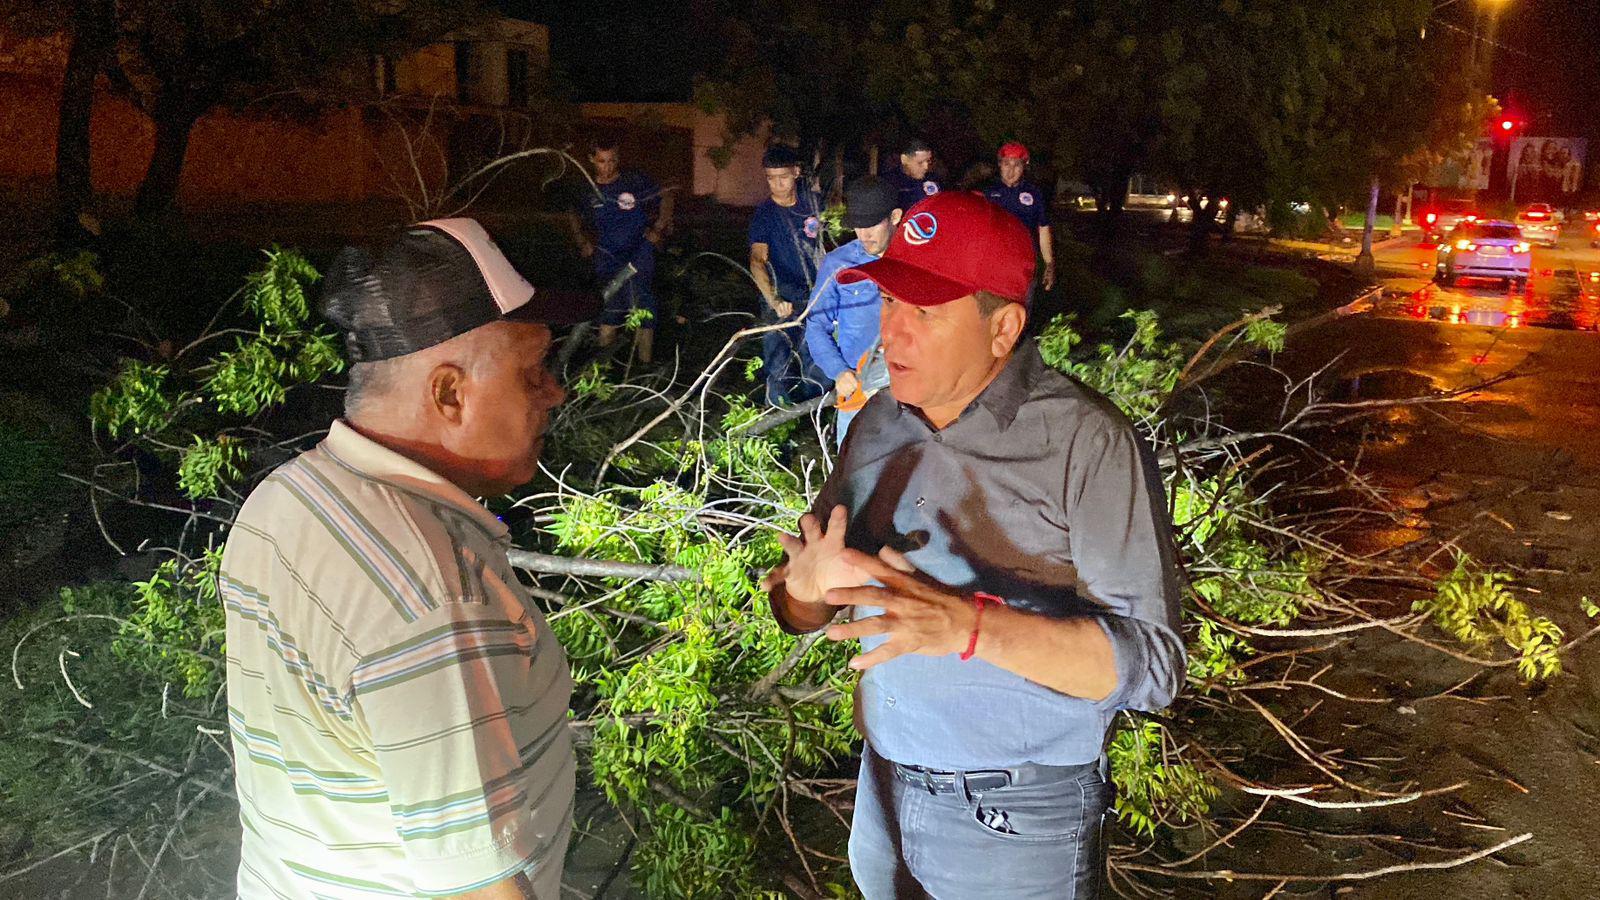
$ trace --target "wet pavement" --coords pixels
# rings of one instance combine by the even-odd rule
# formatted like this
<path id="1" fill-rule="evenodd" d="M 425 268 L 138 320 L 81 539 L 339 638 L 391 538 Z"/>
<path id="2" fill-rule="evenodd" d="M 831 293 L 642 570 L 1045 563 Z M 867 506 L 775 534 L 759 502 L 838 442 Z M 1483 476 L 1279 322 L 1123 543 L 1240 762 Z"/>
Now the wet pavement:
<path id="1" fill-rule="evenodd" d="M 1391 272 L 1386 282 L 1394 289 L 1378 314 L 1439 322 L 1511 328 L 1540 327 L 1590 331 L 1600 330 L 1600 251 L 1578 237 L 1565 236 L 1557 247 L 1533 247 L 1532 252 L 1533 275 L 1526 287 L 1520 290 L 1495 279 L 1462 278 L 1451 288 L 1432 281 L 1437 255 L 1436 245 L 1408 240 L 1392 242 L 1375 253 L 1379 266 Z"/>
<path id="2" fill-rule="evenodd" d="M 1370 313 L 1343 318 L 1298 335 L 1276 362 L 1293 375 L 1325 369 L 1322 382 L 1342 399 L 1387 399 L 1474 388 L 1454 403 L 1386 409 L 1339 450 L 1408 514 L 1394 533 L 1365 536 L 1381 546 L 1412 541 L 1447 542 L 1514 576 L 1520 598 L 1576 636 L 1594 624 L 1577 611 L 1580 597 L 1600 598 L 1600 298 L 1600 251 L 1569 237 L 1557 248 L 1533 248 L 1534 275 L 1526 290 L 1512 290 L 1497 282 L 1465 280 L 1448 289 L 1431 281 L 1435 246 L 1410 240 L 1390 242 L 1376 253 L 1385 289 Z M 1575 647 L 1566 657 L 1566 673 L 1543 688 L 1526 689 L 1506 670 L 1481 675 L 1470 694 L 1510 699 L 1415 703 L 1405 699 L 1439 691 L 1473 674 L 1474 668 L 1415 646 L 1376 635 L 1354 642 L 1337 656 L 1347 691 L 1398 698 L 1393 706 L 1365 706 L 1320 738 L 1373 758 L 1393 758 L 1394 775 L 1415 776 L 1427 786 L 1467 782 L 1440 810 L 1396 807 L 1390 815 L 1342 824 L 1359 831 L 1388 829 L 1437 846 L 1477 848 L 1529 830 L 1534 840 L 1483 862 L 1447 872 L 1406 875 L 1340 887 L 1340 898 L 1592 898 L 1600 851 L 1592 840 L 1593 798 L 1600 795 L 1600 640 Z M 1312 861 L 1322 848 L 1299 860 L 1275 856 L 1237 861 L 1276 871 L 1327 868 Z M 1417 853 L 1400 847 L 1402 859 L 1376 852 L 1358 860 L 1335 856 L 1341 868 L 1365 868 L 1406 861 Z M 1329 887 L 1306 885 L 1288 895 L 1329 896 Z"/>

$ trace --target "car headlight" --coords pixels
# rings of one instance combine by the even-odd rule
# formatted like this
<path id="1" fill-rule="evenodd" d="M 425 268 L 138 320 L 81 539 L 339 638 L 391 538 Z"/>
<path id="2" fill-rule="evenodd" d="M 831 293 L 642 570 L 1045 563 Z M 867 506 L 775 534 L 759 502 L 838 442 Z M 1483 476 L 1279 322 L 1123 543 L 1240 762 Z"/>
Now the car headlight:
<path id="1" fill-rule="evenodd" d="M 1518 242 L 1512 248 L 1515 253 L 1525 253 L 1530 251 L 1530 244 L 1526 242 Z"/>
<path id="2" fill-rule="evenodd" d="M 1467 239 L 1459 239 L 1454 244 L 1455 249 L 1459 250 L 1468 251 L 1475 250 L 1477 246 Z"/>

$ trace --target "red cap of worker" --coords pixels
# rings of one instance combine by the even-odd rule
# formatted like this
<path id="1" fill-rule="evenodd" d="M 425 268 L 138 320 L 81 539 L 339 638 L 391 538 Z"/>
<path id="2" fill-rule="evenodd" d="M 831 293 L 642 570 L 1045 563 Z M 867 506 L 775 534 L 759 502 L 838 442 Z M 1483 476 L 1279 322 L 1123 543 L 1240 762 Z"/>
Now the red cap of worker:
<path id="1" fill-rule="evenodd" d="M 1015 216 L 976 193 L 951 191 L 936 194 L 912 206 L 898 225 L 882 258 L 838 272 L 836 279 L 842 285 L 871 279 L 895 299 L 918 306 L 939 306 L 984 289 L 1013 302 L 1026 305 L 1035 270 L 1035 247 L 1026 227 Z"/>
<path id="2" fill-rule="evenodd" d="M 1021 160 L 1025 162 L 1030 161 L 1030 155 L 1026 146 L 1020 142 L 1013 141 L 1005 143 L 1001 146 L 998 152 L 998 158 L 1003 159 L 1012 158 Z"/>

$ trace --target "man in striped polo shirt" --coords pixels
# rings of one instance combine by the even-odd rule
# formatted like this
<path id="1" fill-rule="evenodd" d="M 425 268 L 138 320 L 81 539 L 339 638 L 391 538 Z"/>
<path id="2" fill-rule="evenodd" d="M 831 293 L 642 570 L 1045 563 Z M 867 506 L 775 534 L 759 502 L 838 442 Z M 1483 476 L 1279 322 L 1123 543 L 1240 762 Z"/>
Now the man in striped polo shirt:
<path id="1" fill-rule="evenodd" d="M 240 898 L 339 898 L 449 896 L 558 900 L 574 790 L 574 756 L 566 722 L 572 685 L 563 651 L 509 568 L 507 527 L 473 498 L 503 493 L 531 479 L 550 411 L 565 398 L 543 363 L 551 338 L 547 324 L 582 320 L 593 311 L 530 287 L 473 219 L 446 219 L 414 225 L 379 251 L 345 250 L 329 275 L 323 306 L 344 333 L 352 367 L 344 414 L 321 444 L 272 472 L 250 495 L 229 536 L 218 581 L 227 612 L 228 707 L 244 838 L 237 887 Z"/>

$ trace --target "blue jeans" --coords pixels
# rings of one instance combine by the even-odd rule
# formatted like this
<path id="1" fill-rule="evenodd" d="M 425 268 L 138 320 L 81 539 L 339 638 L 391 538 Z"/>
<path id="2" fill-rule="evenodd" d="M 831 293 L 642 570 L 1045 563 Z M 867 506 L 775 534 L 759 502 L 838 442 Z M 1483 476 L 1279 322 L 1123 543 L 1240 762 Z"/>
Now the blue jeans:
<path id="1" fill-rule="evenodd" d="M 797 404 L 821 395 L 823 388 L 821 373 L 813 364 L 804 340 L 802 325 L 764 333 L 762 345 L 763 372 L 766 379 L 768 403 L 775 406 Z M 760 305 L 762 325 L 774 324 L 779 321 L 769 305 L 763 302 Z M 797 302 L 790 317 L 784 322 L 793 322 L 805 305 Z"/>
<path id="2" fill-rule="evenodd" d="M 1104 864 L 1101 826 L 1113 793 L 1096 766 L 1086 767 L 1084 774 L 1049 783 L 1011 786 L 990 790 L 934 794 L 896 778 L 893 764 L 864 748 L 849 846 L 851 873 L 866 900 L 910 900 L 933 897 L 943 900 L 1092 900 L 1100 895 L 1100 879 Z"/>
<path id="3" fill-rule="evenodd" d="M 841 450 L 851 422 L 860 410 L 855 410 L 841 411 L 837 412 L 835 441 L 837 450 Z"/>
<path id="4" fill-rule="evenodd" d="M 600 322 L 605 325 L 618 327 L 624 324 L 633 309 L 644 309 L 652 315 L 643 327 L 654 328 L 657 304 L 653 288 L 655 269 L 655 247 L 647 241 L 643 241 L 630 253 L 616 253 L 597 246 L 594 259 L 597 282 L 603 288 L 630 261 L 637 271 L 605 304 Z"/>

